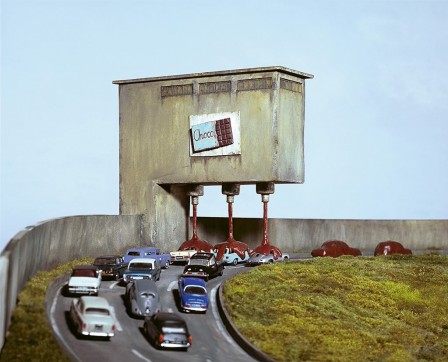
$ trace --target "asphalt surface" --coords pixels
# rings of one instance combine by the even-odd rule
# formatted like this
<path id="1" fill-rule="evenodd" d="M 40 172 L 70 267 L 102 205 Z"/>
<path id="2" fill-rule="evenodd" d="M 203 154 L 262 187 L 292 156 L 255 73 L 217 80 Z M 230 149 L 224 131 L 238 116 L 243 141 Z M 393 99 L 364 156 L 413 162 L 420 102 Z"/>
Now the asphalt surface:
<path id="1" fill-rule="evenodd" d="M 64 286 L 68 279 L 68 275 L 55 281 L 47 293 L 47 308 L 54 333 L 59 343 L 72 361 L 121 361 L 132 362 L 180 361 L 221 362 L 258 361 L 252 355 L 247 352 L 252 350 L 240 346 L 242 341 L 234 339 L 235 333 L 229 333 L 226 327 L 227 322 L 222 320 L 223 310 L 218 307 L 217 298 L 219 287 L 225 280 L 247 269 L 243 266 L 226 266 L 223 276 L 216 277 L 207 282 L 210 304 L 206 314 L 184 313 L 180 311 L 177 287 L 177 280 L 183 270 L 183 266 L 172 265 L 167 269 L 163 269 L 160 279 L 157 283 L 162 303 L 163 310 L 181 314 L 186 321 L 193 339 L 192 346 L 186 351 L 180 351 L 158 350 L 147 340 L 142 332 L 143 320 L 131 317 L 126 310 L 123 298 L 125 291 L 124 285 L 113 281 L 103 281 L 98 295 L 105 297 L 111 305 L 117 322 L 117 332 L 109 341 L 100 339 L 83 338 L 78 340 L 72 330 L 68 311 L 74 298 L 66 294 Z"/>

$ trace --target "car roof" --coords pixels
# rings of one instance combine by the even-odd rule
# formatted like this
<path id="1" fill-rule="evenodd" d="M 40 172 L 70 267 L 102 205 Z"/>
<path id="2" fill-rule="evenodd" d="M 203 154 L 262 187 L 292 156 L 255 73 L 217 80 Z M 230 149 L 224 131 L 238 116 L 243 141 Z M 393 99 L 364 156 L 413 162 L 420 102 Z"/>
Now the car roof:
<path id="1" fill-rule="evenodd" d="M 157 286 L 154 280 L 152 279 L 139 279 L 141 280 L 136 280 L 132 283 L 135 283 L 136 289 L 139 291 L 144 291 L 157 292 L 158 290 Z"/>
<path id="2" fill-rule="evenodd" d="M 213 257 L 214 255 L 213 253 L 201 252 L 197 252 L 190 257 L 193 259 L 199 259 L 208 258 L 206 259 Z"/>
<path id="3" fill-rule="evenodd" d="M 186 324 L 185 320 L 180 316 L 177 314 L 170 312 L 158 312 L 155 316 L 158 321 L 163 322 L 175 322 L 179 323 Z"/>
<path id="4" fill-rule="evenodd" d="M 99 256 L 95 258 L 95 260 L 98 259 L 111 259 L 122 258 L 122 256 L 118 255 L 102 255 L 104 256 Z"/>
<path id="5" fill-rule="evenodd" d="M 98 267 L 94 265 L 76 265 L 78 266 L 74 266 L 73 269 L 82 269 L 89 270 L 93 269 L 98 270 Z"/>
<path id="6" fill-rule="evenodd" d="M 93 296 L 81 296 L 80 298 L 84 303 L 85 308 L 104 308 L 109 309 L 109 304 L 107 300 L 103 297 Z"/>
<path id="7" fill-rule="evenodd" d="M 152 263 L 156 262 L 156 259 L 152 258 L 134 258 L 129 261 L 129 263 L 147 263 L 151 262 Z"/>
<path id="8" fill-rule="evenodd" d="M 192 277 L 184 277 L 184 285 L 187 286 L 195 285 L 196 286 L 198 285 L 204 287 L 204 288 L 206 287 L 206 283 L 205 282 L 202 278 Z"/>

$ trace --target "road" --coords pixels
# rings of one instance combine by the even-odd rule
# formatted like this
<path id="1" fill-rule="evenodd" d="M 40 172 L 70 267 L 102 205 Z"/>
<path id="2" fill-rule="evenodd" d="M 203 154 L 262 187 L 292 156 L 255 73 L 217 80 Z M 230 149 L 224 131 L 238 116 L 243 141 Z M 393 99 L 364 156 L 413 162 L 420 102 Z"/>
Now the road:
<path id="1" fill-rule="evenodd" d="M 126 311 L 123 298 L 125 290 L 125 286 L 115 281 L 102 281 L 99 295 L 107 298 L 112 307 L 117 323 L 117 331 L 114 337 L 109 341 L 98 339 L 77 339 L 70 327 L 68 311 L 73 298 L 65 295 L 63 285 L 59 288 L 54 296 L 48 296 L 52 302 L 50 318 L 54 332 L 72 361 L 93 362 L 103 361 L 150 362 L 182 361 L 201 362 L 222 362 L 257 361 L 247 354 L 230 336 L 221 320 L 216 303 L 216 295 L 219 285 L 229 278 L 244 270 L 245 266 L 226 266 L 223 276 L 216 277 L 207 282 L 207 286 L 210 298 L 210 305 L 206 314 L 186 313 L 181 313 L 178 307 L 177 279 L 183 270 L 183 266 L 177 265 L 172 265 L 167 269 L 163 269 L 160 279 L 157 283 L 161 298 L 163 310 L 179 313 L 185 318 L 193 339 L 192 345 L 187 352 L 177 351 L 158 350 L 153 347 L 144 336 L 142 332 L 143 320 L 130 317 Z"/>

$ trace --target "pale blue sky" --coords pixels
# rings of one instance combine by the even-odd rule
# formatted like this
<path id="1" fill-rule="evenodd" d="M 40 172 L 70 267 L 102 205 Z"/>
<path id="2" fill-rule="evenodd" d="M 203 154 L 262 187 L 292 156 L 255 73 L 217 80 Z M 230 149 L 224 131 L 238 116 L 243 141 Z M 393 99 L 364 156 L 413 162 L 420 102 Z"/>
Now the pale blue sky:
<path id="1" fill-rule="evenodd" d="M 448 219 L 448 25 L 448 1 L 421 0 L 353 1 L 209 1 L 1 0 L 1 250 L 11 237 L 25 227 L 54 217 L 118 213 L 118 88 L 112 80 L 269 66 L 283 66 L 315 75 L 306 85 L 305 155 L 305 184 L 277 185 L 269 205 L 269 216 L 279 218 L 392 219 Z M 262 217 L 262 203 L 253 186 L 243 186 L 234 203 L 234 217 Z M 206 187 L 198 209 L 199 216 L 227 216 L 227 205 L 219 187 Z"/>

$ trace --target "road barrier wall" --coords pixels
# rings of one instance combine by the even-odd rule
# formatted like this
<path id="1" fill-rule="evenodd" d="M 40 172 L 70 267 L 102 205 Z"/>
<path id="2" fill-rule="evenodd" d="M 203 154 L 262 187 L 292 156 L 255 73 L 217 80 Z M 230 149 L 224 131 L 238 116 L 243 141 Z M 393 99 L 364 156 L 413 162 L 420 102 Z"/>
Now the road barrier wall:
<path id="1" fill-rule="evenodd" d="M 3 346 L 11 320 L 12 313 L 17 303 L 19 294 L 31 277 L 40 270 L 50 270 L 60 264 L 79 258 L 89 256 L 94 257 L 100 254 L 122 254 L 128 247 L 140 245 L 140 216 L 129 215 L 111 216 L 104 216 L 76 216 L 53 219 L 28 227 L 17 234 L 10 240 L 0 257 L 0 350 Z"/>
<path id="2" fill-rule="evenodd" d="M 143 239 L 143 224 L 141 215 L 100 215 L 92 216 L 73 216 L 49 220 L 30 227 L 18 233 L 8 244 L 0 256 L 0 350 L 3 346 L 13 311 L 17 303 L 18 295 L 32 276 L 40 270 L 50 270 L 60 264 L 79 258 L 89 256 L 93 257 L 106 254 L 123 254 L 127 248 L 148 245 L 147 241 Z M 268 230 L 270 243 L 287 252 L 309 252 L 327 240 L 334 239 L 343 240 L 353 247 L 360 248 L 364 255 L 373 255 L 373 250 L 380 241 L 395 240 L 412 250 L 448 250 L 448 220 L 337 220 L 269 219 Z M 234 239 L 246 242 L 252 249 L 263 241 L 263 220 L 254 218 L 233 218 Z M 207 240 L 213 244 L 227 240 L 228 236 L 228 218 L 199 217 L 197 224 L 199 237 Z M 164 249 L 164 245 L 168 247 L 167 241 L 158 240 L 156 245 Z M 185 235 L 186 240 L 192 236 Z"/>
<path id="3" fill-rule="evenodd" d="M 383 241 L 394 240 L 413 250 L 442 249 L 448 249 L 448 220 L 330 220 L 308 219 L 274 219 L 268 220 L 268 228 L 269 240 L 271 244 L 277 246 L 282 250 L 290 252 L 309 252 L 313 249 L 320 247 L 322 243 L 328 240 L 335 239 L 344 241 L 352 247 L 360 249 L 364 255 L 372 255 L 377 244 Z M 252 218 L 233 218 L 233 235 L 235 239 L 247 243 L 252 249 L 263 241 L 263 220 Z M 198 219 L 198 236 L 214 244 L 224 241 L 228 238 L 228 218 L 207 218 L 203 217 Z"/>

